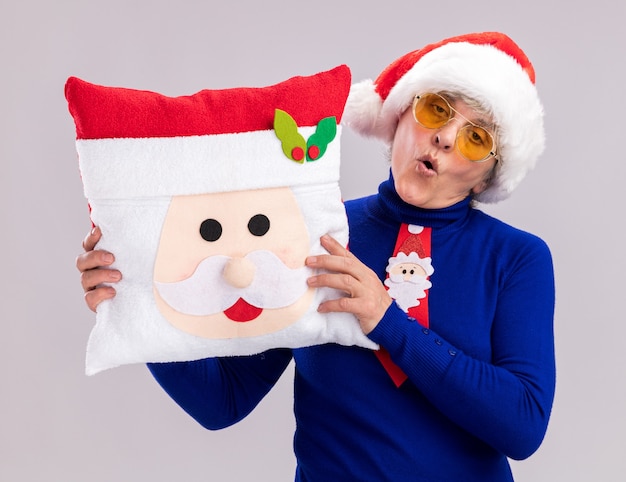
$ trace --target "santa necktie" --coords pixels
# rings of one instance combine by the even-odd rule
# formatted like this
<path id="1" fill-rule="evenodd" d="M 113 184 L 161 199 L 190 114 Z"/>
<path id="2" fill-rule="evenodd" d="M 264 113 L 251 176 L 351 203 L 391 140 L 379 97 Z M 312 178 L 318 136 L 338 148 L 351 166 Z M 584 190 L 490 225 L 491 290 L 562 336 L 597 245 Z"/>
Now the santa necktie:
<path id="1" fill-rule="evenodd" d="M 416 255 L 421 259 L 428 258 L 428 264 L 430 263 L 431 249 L 431 228 L 425 228 L 420 226 L 405 224 L 401 224 L 394 250 L 393 255 L 390 259 L 390 265 L 392 259 L 402 253 L 413 256 Z M 375 353 L 377 357 L 389 375 L 396 386 L 400 387 L 404 381 L 408 378 L 401 368 L 394 363 L 386 349 L 382 346 Z M 410 307 L 406 310 L 407 316 L 410 321 L 414 320 L 426 328 L 429 328 L 428 300 L 428 290 L 426 289 L 423 297 L 419 299 L 419 304 Z"/>

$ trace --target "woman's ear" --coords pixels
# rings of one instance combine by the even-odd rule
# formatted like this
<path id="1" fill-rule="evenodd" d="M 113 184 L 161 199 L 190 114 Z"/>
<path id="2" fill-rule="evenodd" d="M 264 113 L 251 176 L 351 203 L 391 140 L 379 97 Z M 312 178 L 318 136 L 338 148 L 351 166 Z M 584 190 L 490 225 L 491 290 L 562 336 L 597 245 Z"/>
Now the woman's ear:
<path id="1" fill-rule="evenodd" d="M 486 174 L 484 178 L 475 186 L 471 190 L 471 195 L 475 196 L 481 193 L 487 189 L 490 185 L 496 174 L 496 169 L 498 165 L 499 161 L 497 159 L 493 166 Z"/>
<path id="2" fill-rule="evenodd" d="M 471 189 L 471 193 L 474 197 L 475 196 L 486 190 L 489 185 L 491 178 L 492 177 L 489 177 L 479 183 Z"/>

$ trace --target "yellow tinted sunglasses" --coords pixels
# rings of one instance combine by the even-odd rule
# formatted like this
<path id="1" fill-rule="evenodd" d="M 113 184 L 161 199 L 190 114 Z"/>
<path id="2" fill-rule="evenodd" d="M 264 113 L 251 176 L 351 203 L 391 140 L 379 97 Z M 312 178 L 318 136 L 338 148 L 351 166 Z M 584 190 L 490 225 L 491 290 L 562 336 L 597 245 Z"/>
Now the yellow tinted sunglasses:
<path id="1" fill-rule="evenodd" d="M 426 93 L 427 94 L 416 95 L 413 102 L 413 115 L 416 122 L 423 127 L 430 129 L 439 129 L 446 125 L 456 116 L 465 120 L 467 124 L 458 131 L 455 142 L 455 147 L 462 156 L 472 162 L 482 162 L 497 154 L 494 137 L 487 129 L 475 124 L 466 118 L 451 106 L 447 99 L 438 94 Z"/>

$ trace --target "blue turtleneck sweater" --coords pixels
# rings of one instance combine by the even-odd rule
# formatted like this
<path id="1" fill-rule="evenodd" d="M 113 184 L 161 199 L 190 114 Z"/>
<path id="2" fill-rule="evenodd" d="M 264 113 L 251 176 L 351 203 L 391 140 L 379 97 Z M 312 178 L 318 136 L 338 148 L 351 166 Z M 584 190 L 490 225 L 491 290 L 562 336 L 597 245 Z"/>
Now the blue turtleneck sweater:
<path id="1" fill-rule="evenodd" d="M 294 442 L 298 481 L 512 481 L 507 458 L 525 459 L 539 447 L 546 430 L 554 395 L 555 373 L 553 329 L 554 285 L 551 255 L 545 243 L 536 237 L 505 224 L 471 207 L 469 199 L 440 210 L 423 210 L 404 203 L 395 192 L 392 178 L 381 184 L 377 195 L 346 202 L 350 231 L 350 250 L 384 280 L 401 223 L 431 227 L 432 286 L 429 291 L 429 329 L 424 328 L 393 303 L 369 337 L 387 349 L 393 360 L 410 377 L 397 389 L 372 351 L 330 344 L 291 350 L 273 350 L 257 356 L 201 360 L 194 362 L 149 365 L 158 382 L 192 416 L 210 430 L 225 427 L 244 418 L 273 386 L 292 358 L 295 362 L 294 403 L 296 426 Z"/>

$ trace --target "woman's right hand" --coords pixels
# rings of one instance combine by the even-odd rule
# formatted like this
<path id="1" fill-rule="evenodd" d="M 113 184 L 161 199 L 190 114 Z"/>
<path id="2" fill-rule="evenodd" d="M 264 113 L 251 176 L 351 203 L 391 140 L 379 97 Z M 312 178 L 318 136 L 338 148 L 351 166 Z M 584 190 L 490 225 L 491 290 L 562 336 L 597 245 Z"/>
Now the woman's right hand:
<path id="1" fill-rule="evenodd" d="M 76 260 L 76 265 L 81 274 L 81 284 L 85 294 L 84 298 L 87 305 L 91 310 L 95 312 L 100 302 L 114 297 L 116 292 L 114 288 L 110 286 L 102 286 L 102 283 L 115 283 L 121 279 L 121 274 L 118 270 L 107 268 L 113 263 L 115 258 L 112 253 L 102 250 L 94 250 L 95 246 L 101 237 L 101 230 L 96 226 L 84 239 L 82 245 L 85 252 L 78 256 Z"/>

